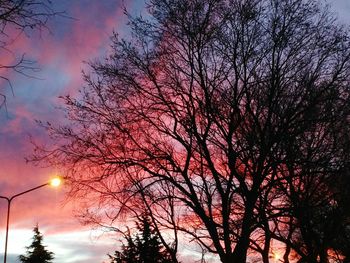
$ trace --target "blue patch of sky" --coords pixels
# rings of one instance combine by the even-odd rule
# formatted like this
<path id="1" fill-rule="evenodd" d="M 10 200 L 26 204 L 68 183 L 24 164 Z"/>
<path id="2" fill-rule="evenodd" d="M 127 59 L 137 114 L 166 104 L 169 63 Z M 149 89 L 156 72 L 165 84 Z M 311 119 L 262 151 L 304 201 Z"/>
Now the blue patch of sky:
<path id="1" fill-rule="evenodd" d="M 350 26 L 350 1 L 348 0 L 328 0 L 327 3 L 330 4 L 331 10 L 334 11 L 340 22 L 345 25 Z"/>

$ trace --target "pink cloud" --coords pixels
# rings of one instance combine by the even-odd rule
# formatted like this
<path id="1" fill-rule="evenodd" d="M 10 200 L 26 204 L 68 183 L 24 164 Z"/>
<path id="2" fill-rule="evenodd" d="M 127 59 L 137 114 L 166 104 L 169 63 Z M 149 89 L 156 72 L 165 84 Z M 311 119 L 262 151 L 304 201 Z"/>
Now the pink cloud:
<path id="1" fill-rule="evenodd" d="M 71 16 L 77 20 L 58 18 L 52 26 L 52 35 L 45 31 L 29 37 L 22 35 L 11 45 L 11 49 L 17 54 L 25 53 L 38 62 L 43 71 L 34 74 L 42 80 L 24 78 L 7 71 L 6 75 L 13 80 L 15 97 L 8 97 L 8 117 L 5 111 L 0 112 L 0 175 L 0 195 L 11 196 L 46 182 L 54 170 L 51 168 L 41 169 L 25 162 L 24 157 L 30 155 L 33 148 L 29 141 L 28 135 L 31 134 L 36 142 L 47 143 L 47 136 L 44 131 L 35 124 L 34 119 L 54 121 L 58 124 L 63 116 L 52 110 L 53 105 L 57 105 L 57 96 L 68 93 L 75 94 L 83 84 L 81 70 L 87 67 L 82 62 L 95 59 L 106 55 L 110 44 L 110 36 L 113 30 L 121 30 L 125 23 L 125 17 L 120 5 L 113 4 L 109 1 L 90 1 L 88 6 L 84 1 L 71 2 L 67 1 L 67 5 L 74 8 L 69 10 Z M 74 216 L 74 202 L 66 202 L 64 188 L 51 190 L 49 186 L 18 197 L 13 201 L 11 209 L 11 229 L 30 229 L 37 223 L 45 229 L 45 234 L 50 236 L 79 231 L 83 228 Z M 0 214 L 6 215 L 6 200 L 0 200 Z M 14 58 L 9 55 L 2 57 L 2 63 L 8 63 Z M 5 215 L 0 218 L 0 228 L 5 229 Z M 16 238 L 10 235 L 11 242 L 15 242 Z M 55 27 L 64 29 L 55 33 Z M 79 240 L 74 240 L 75 244 L 79 244 Z M 22 244 L 21 248 L 29 244 Z"/>

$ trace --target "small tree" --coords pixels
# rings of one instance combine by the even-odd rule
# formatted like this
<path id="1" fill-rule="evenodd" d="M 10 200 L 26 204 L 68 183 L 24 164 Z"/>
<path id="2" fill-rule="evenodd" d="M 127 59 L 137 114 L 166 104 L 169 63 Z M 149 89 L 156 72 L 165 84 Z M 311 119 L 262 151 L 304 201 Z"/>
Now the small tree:
<path id="1" fill-rule="evenodd" d="M 26 247 L 27 250 L 26 255 L 21 255 L 19 256 L 19 260 L 23 263 L 51 263 L 54 258 L 54 253 L 47 250 L 46 248 L 47 247 L 42 244 L 43 240 L 43 235 L 40 233 L 38 225 L 33 229 L 34 234 L 32 243 L 30 246 Z"/>
<path id="2" fill-rule="evenodd" d="M 137 223 L 137 228 L 139 233 L 133 238 L 129 231 L 125 234 L 126 243 L 122 247 L 122 251 L 116 251 L 114 256 L 109 255 L 112 263 L 169 263 L 173 262 L 170 255 L 163 247 L 159 239 L 159 236 L 151 225 L 151 222 L 148 216 L 142 216 L 139 223 Z"/>

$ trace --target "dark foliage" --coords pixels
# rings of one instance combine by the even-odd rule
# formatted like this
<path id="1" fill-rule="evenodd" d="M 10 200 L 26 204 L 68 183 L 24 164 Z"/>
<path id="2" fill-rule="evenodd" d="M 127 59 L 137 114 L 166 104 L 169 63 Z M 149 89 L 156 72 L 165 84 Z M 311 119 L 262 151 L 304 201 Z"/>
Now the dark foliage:
<path id="1" fill-rule="evenodd" d="M 34 233 L 33 240 L 30 246 L 26 247 L 27 250 L 26 255 L 20 255 L 19 258 L 20 262 L 25 263 L 51 263 L 54 258 L 54 253 L 47 250 L 45 246 L 42 244 L 43 240 L 43 236 L 40 232 L 38 226 L 36 226 L 33 230 Z"/>
<path id="2" fill-rule="evenodd" d="M 138 233 L 135 235 L 137 236 L 131 235 L 129 231 L 125 236 L 126 244 L 123 244 L 121 251 L 116 251 L 114 256 L 109 255 L 112 263 L 173 263 L 171 256 L 161 244 L 159 237 L 155 230 L 152 228 L 150 219 L 146 216 L 142 216 L 140 221 L 137 224 Z"/>

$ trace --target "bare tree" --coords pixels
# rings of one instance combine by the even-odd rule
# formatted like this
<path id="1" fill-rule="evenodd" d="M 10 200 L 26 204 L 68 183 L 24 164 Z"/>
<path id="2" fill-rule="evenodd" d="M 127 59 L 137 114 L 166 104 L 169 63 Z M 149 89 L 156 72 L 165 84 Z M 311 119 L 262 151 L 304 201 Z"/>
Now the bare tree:
<path id="1" fill-rule="evenodd" d="M 24 33 L 26 34 L 35 29 L 42 30 L 40 29 L 45 28 L 49 18 L 62 13 L 56 12 L 52 9 L 52 4 L 50 0 L 2 0 L 0 3 L 0 55 L 3 59 L 0 63 L 0 79 L 4 80 L 12 89 L 11 84 L 9 79 L 6 74 L 7 71 L 14 71 L 21 74 L 28 74 L 28 70 L 37 70 L 34 64 L 34 62 L 25 58 L 24 54 L 15 54 L 12 49 L 11 46 L 18 35 Z M 6 98 L 3 92 L 0 92 L 2 99 L 0 103 L 0 107 L 6 102 Z M 4 62 L 5 57 L 11 57 L 12 61 L 8 63 Z"/>
<path id="2" fill-rule="evenodd" d="M 106 213 L 112 221 L 124 213 L 141 213 L 146 208 L 154 213 L 152 219 L 161 232 L 172 229 L 175 237 L 179 231 L 198 243 L 208 252 L 218 254 L 222 262 L 246 263 L 249 251 L 261 254 L 262 262 L 270 262 L 273 238 L 286 244 L 285 263 L 293 253 L 298 258 L 308 258 L 312 249 L 303 238 L 293 243 L 295 235 L 305 237 L 303 219 L 295 213 L 294 191 L 298 197 L 311 195 L 310 200 L 321 197 L 313 194 L 318 183 L 328 195 L 328 183 L 346 165 L 342 153 L 343 146 L 336 137 L 337 132 L 349 115 L 349 78 L 350 60 L 348 31 L 337 24 L 327 9 L 316 1 L 296 0 L 192 0 L 150 0 L 148 8 L 151 19 L 129 18 L 133 37 L 130 41 L 119 39 L 117 35 L 112 36 L 113 54 L 102 62 L 91 62 L 92 73 L 84 75 L 86 83 L 79 97 L 64 97 L 68 123 L 64 126 L 45 125 L 56 145 L 50 149 L 37 148 L 35 160 L 65 167 L 71 196 L 87 202 L 96 219 L 103 220 Z"/>

